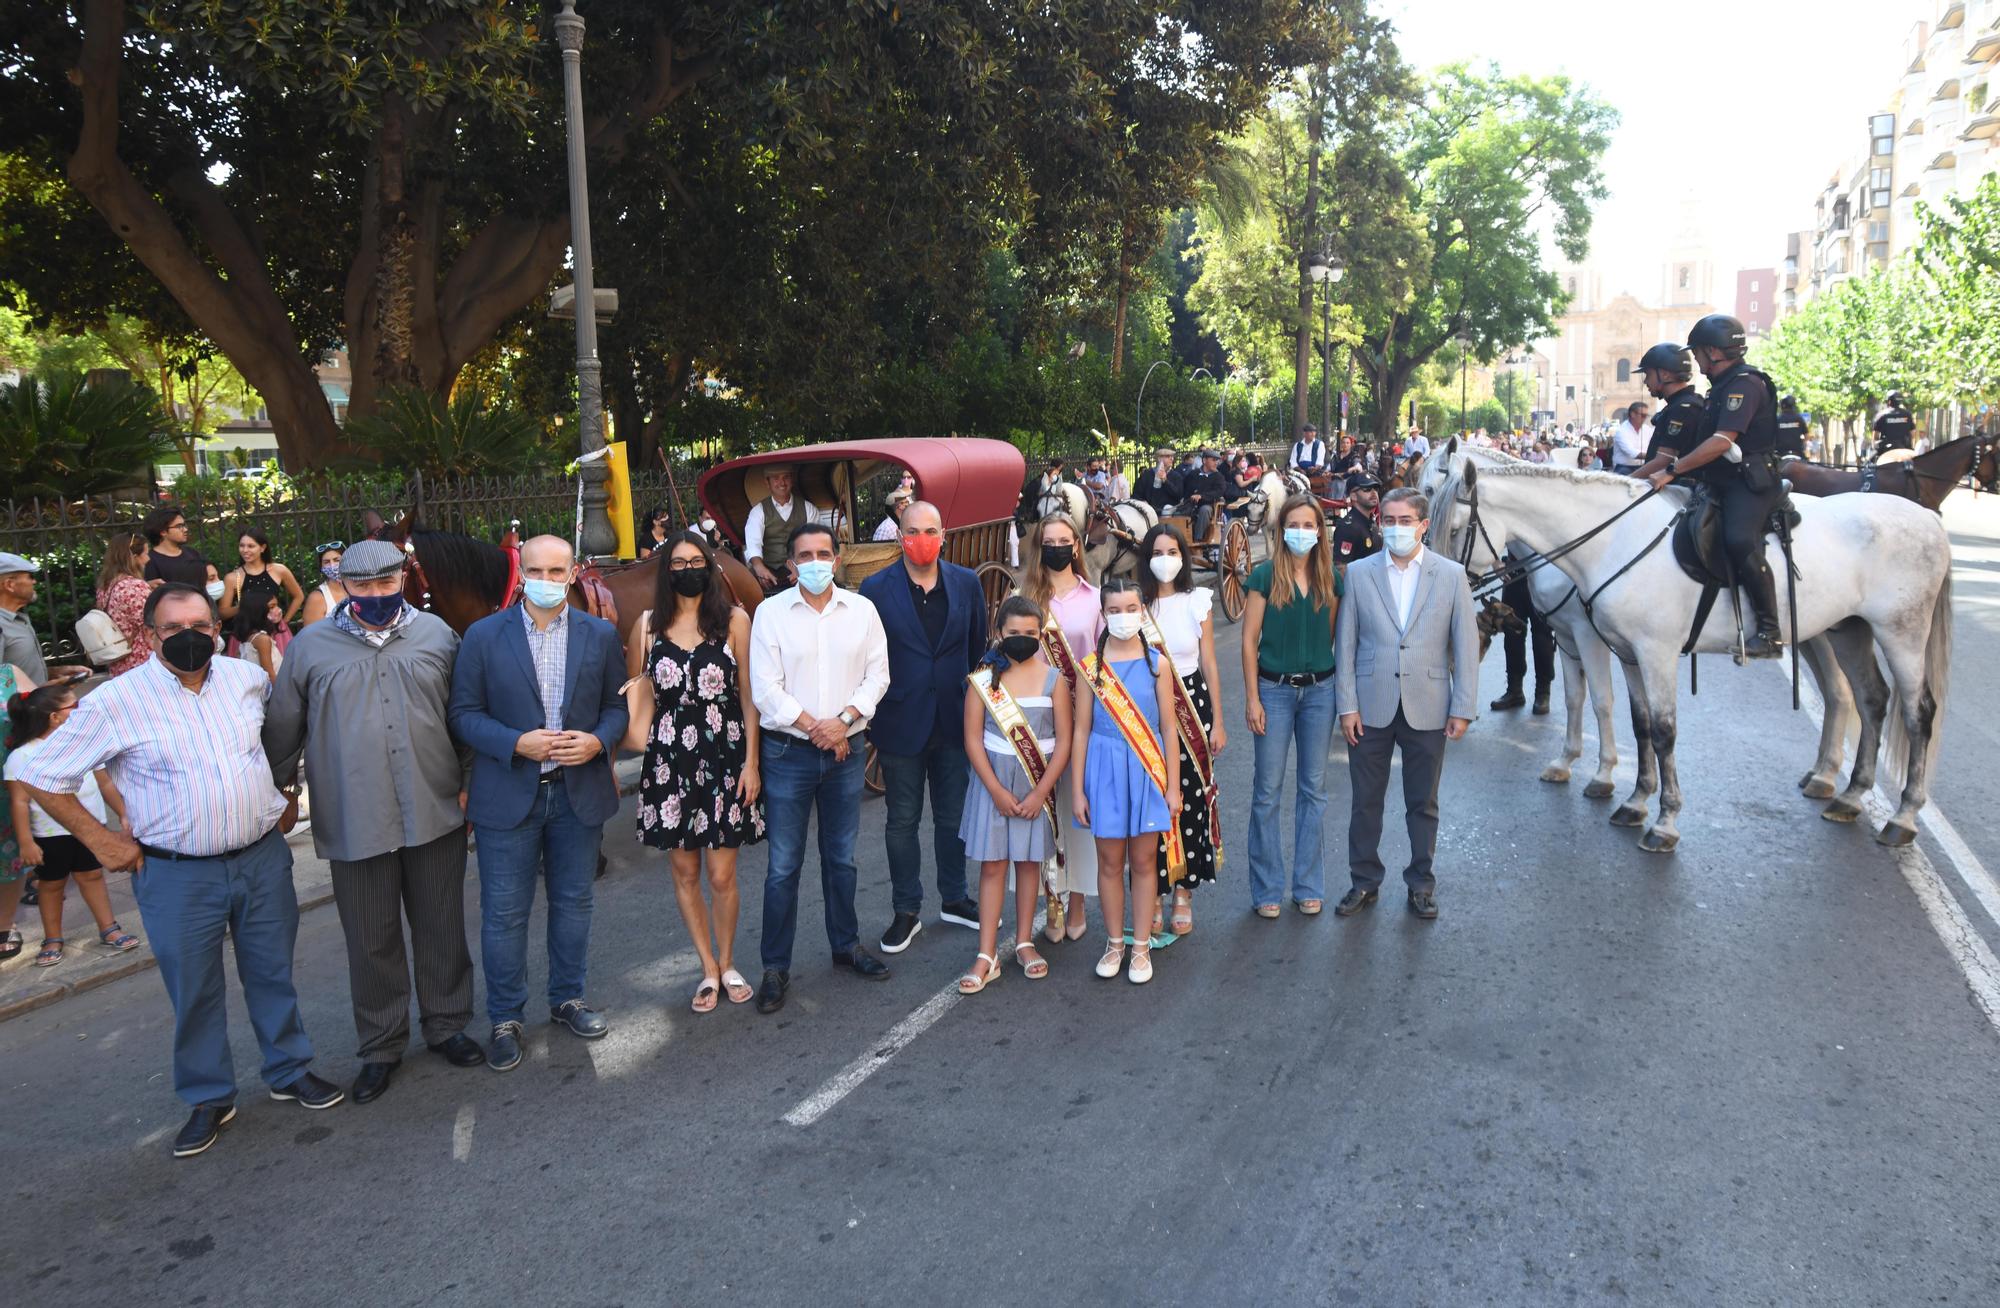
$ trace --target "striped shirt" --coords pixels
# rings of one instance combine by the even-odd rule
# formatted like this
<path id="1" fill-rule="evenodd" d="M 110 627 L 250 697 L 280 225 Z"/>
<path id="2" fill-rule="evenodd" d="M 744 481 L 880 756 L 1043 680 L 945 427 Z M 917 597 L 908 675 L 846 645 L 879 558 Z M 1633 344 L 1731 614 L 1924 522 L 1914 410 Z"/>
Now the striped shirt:
<path id="1" fill-rule="evenodd" d="M 568 605 L 564 605 L 545 629 L 537 628 L 527 603 L 520 605 L 524 616 L 527 643 L 537 676 L 539 696 L 544 709 L 545 729 L 551 732 L 562 732 L 564 690 L 566 675 Z M 542 761 L 541 772 L 546 775 L 561 766 L 551 759 Z"/>
<path id="2" fill-rule="evenodd" d="M 82 697 L 72 715 L 47 738 L 18 779 L 49 793 L 75 794 L 96 769 L 105 768 L 125 798 L 131 837 L 139 843 L 192 856 L 213 856 L 252 845 L 273 829 L 285 807 L 260 739 L 270 681 L 262 669 L 238 659 L 214 658 L 200 690 L 188 691 L 163 661 L 154 657 Z"/>

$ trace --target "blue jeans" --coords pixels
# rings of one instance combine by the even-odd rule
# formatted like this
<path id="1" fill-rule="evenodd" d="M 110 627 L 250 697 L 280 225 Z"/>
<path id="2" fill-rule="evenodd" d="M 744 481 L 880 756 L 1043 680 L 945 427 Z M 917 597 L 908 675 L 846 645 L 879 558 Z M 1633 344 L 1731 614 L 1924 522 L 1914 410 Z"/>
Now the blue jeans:
<path id="1" fill-rule="evenodd" d="M 1254 737 L 1254 783 L 1248 846 L 1248 862 L 1253 907 L 1278 904 L 1286 891 L 1282 836 L 1277 826 L 1288 752 L 1296 748 L 1298 770 L 1294 819 L 1294 861 L 1290 887 L 1293 900 L 1324 900 L 1323 816 L 1326 803 L 1325 773 L 1336 717 L 1335 679 L 1329 678 L 1312 686 L 1296 687 L 1259 679 L 1258 691 L 1267 719 L 1265 734 Z"/>
<path id="2" fill-rule="evenodd" d="M 804 739 L 773 730 L 762 735 L 760 755 L 768 832 L 767 875 L 764 890 L 761 948 L 763 966 L 768 970 L 790 971 L 796 926 L 799 884 L 804 858 L 807 827 L 817 809 L 820 873 L 829 946 L 836 957 L 853 951 L 859 943 L 854 901 L 857 879 L 854 855 L 865 769 L 865 753 L 858 737 L 844 763 Z"/>
<path id="3" fill-rule="evenodd" d="M 945 905 L 968 899 L 964 843 L 959 833 L 970 768 L 962 741 L 949 745 L 933 745 L 920 754 L 900 755 L 878 750 L 886 797 L 886 851 L 893 887 L 893 912 L 917 915 L 922 909 L 921 855 L 918 831 L 927 782 L 932 811 L 933 847 L 939 897 Z"/>
<path id="4" fill-rule="evenodd" d="M 475 824 L 481 897 L 481 946 L 489 1016 L 492 1024 L 523 1021 L 527 997 L 526 962 L 528 926 L 538 878 L 545 881 L 547 902 L 548 999 L 551 1009 L 584 996 L 597 860 L 603 825 L 582 823 L 571 810 L 563 780 L 537 786 L 532 808 L 521 823 L 509 829 Z"/>
<path id="5" fill-rule="evenodd" d="M 174 1010 L 174 1077 L 176 1093 L 190 1105 L 230 1103 L 236 1098 L 236 1078 L 228 1041 L 223 946 L 225 933 L 233 940 L 239 978 L 250 1020 L 263 1053 L 262 1077 L 271 1088 L 287 1087 L 307 1071 L 314 1053 L 303 1027 L 292 974 L 298 915 L 290 848 L 274 830 L 237 857 L 173 861 L 150 859 L 132 883 L 146 935 Z"/>

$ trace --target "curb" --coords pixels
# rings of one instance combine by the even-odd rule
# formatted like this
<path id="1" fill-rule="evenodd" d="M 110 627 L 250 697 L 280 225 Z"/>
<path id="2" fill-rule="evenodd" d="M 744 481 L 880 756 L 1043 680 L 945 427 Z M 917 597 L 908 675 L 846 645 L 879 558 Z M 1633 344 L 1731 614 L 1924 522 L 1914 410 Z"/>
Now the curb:
<path id="1" fill-rule="evenodd" d="M 56 1003 L 75 994 L 80 994 L 157 967 L 156 959 L 148 949 L 140 956 L 103 969 L 74 981 L 52 981 L 43 989 L 0 1004 L 0 1022 L 5 1022 Z M 335 902 L 331 886 L 299 900 L 299 910 L 302 914 Z M 635 794 L 640 787 L 636 770 L 630 780 L 620 779 L 618 785 L 620 798 Z"/>

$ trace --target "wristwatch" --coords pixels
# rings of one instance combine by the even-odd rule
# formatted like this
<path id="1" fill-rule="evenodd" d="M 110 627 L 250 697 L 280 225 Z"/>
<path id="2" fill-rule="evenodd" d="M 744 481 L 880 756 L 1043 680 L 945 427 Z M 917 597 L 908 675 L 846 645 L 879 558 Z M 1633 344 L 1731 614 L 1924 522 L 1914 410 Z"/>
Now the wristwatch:
<path id="1" fill-rule="evenodd" d="M 837 716 L 839 721 L 845 726 L 851 727 L 858 720 L 858 716 L 852 713 L 850 710 L 843 708 Z"/>

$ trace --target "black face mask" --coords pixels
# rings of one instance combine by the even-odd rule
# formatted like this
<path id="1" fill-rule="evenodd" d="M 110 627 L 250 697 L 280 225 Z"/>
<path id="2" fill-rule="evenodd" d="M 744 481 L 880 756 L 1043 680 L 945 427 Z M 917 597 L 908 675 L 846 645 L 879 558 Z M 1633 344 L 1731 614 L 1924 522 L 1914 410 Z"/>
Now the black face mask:
<path id="1" fill-rule="evenodd" d="M 1000 640 L 998 647 L 1000 651 L 1010 662 L 1019 663 L 1031 660 L 1040 648 L 1040 641 L 1036 637 L 1024 635 L 1006 636 Z"/>
<path id="2" fill-rule="evenodd" d="M 1070 570 L 1074 556 L 1074 545 L 1045 545 L 1041 548 L 1041 560 L 1043 568 L 1050 571 L 1065 571 Z"/>
<path id="3" fill-rule="evenodd" d="M 709 584 L 711 569 L 706 566 L 688 568 L 669 572 L 670 585 L 677 594 L 684 597 L 698 597 L 705 593 Z"/>
<path id="4" fill-rule="evenodd" d="M 160 655 L 168 665 L 180 671 L 192 674 L 203 670 L 215 655 L 215 638 L 197 631 L 185 630 L 176 633 L 162 641 Z"/>

